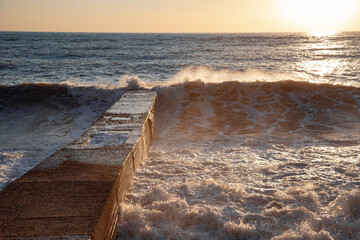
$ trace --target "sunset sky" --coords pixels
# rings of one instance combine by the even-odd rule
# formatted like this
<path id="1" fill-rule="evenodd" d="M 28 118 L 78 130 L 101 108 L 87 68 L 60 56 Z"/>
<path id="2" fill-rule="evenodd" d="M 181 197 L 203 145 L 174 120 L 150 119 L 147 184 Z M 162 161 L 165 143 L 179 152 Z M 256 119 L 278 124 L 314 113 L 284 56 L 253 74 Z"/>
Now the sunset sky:
<path id="1" fill-rule="evenodd" d="M 47 31 L 70 32 L 288 32 L 328 30 L 339 31 L 360 31 L 360 0 L 216 0 L 0 0 L 0 31 Z"/>

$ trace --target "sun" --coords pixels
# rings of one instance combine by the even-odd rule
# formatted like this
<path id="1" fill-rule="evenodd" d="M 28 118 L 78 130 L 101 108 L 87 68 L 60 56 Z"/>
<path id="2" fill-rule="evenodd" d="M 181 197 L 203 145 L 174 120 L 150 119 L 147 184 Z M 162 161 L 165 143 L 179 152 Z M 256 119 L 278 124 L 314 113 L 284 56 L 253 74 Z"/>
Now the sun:
<path id="1" fill-rule="evenodd" d="M 289 21 L 295 25 L 307 31 L 341 30 L 356 14 L 359 8 L 359 0 L 281 0 L 281 5 L 280 7 L 286 21 Z"/>

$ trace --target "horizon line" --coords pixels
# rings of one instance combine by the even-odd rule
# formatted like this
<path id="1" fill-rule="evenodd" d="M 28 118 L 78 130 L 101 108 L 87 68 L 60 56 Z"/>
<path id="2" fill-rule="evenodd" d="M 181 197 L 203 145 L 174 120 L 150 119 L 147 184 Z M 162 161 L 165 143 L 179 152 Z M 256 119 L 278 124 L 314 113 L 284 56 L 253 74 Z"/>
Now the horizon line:
<path id="1" fill-rule="evenodd" d="M 125 32 L 127 31 L 121 32 L 108 32 L 104 31 L 104 32 L 99 31 L 99 32 L 93 31 L 95 32 L 87 31 L 48 31 L 28 30 L 0 30 L 0 32 L 13 32 L 34 33 L 85 33 L 112 34 L 110 33 L 117 34 L 251 34 L 272 33 L 302 33 L 323 32 L 337 32 L 335 33 L 344 32 L 360 32 L 360 30 L 343 31 L 339 30 L 325 30 L 305 31 L 266 31 L 262 32 L 258 31 L 250 32 L 201 32 Z"/>

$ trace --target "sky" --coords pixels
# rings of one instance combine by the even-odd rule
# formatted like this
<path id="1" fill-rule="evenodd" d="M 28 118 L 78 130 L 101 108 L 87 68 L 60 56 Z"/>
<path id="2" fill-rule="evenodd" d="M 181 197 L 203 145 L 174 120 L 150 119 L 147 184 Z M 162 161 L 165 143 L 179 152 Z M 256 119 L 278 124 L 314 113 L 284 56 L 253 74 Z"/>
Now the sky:
<path id="1" fill-rule="evenodd" d="M 178 32 L 184 33 L 223 32 L 295 32 L 318 31 L 360 31 L 360 0 L 0 0 L 0 31 L 39 31 L 62 32 L 165 32 L 169 33 Z"/>

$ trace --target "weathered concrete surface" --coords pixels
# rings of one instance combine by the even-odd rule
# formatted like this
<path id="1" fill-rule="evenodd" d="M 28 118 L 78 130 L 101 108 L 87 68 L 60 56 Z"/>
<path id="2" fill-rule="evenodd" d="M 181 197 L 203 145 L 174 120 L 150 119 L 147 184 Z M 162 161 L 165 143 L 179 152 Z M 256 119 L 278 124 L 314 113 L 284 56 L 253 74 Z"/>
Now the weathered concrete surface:
<path id="1" fill-rule="evenodd" d="M 64 148 L 58 151 L 22 177 L 11 184 L 0 193 L 0 239 L 62 239 L 114 239 L 118 215 L 119 205 L 130 186 L 136 169 L 147 155 L 154 132 L 153 128 L 156 93 L 152 91 L 129 91 L 106 112 L 78 139 Z"/>

